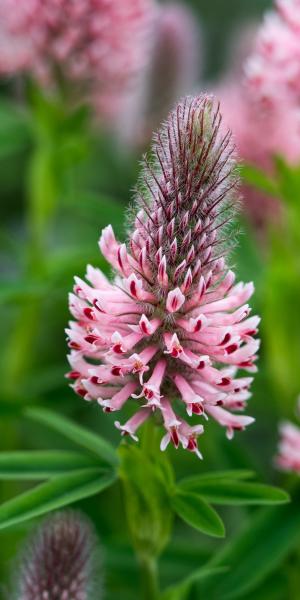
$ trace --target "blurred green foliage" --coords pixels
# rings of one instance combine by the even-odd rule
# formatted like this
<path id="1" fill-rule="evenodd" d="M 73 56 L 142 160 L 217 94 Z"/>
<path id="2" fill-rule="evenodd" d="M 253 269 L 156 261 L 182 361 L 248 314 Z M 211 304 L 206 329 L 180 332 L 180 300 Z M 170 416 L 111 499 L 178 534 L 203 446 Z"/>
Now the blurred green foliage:
<path id="1" fill-rule="evenodd" d="M 101 229 L 110 222 L 119 238 L 126 238 L 125 216 L 139 168 L 139 157 L 120 148 L 111 136 L 92 127 L 87 131 L 85 111 L 75 111 L 69 116 L 61 105 L 50 104 L 33 90 L 30 102 L 35 116 L 22 104 L 13 83 L 2 84 L 0 100 L 0 179 L 1 201 L 0 249 L 2 268 L 0 296 L 2 334 L 1 369 L 2 393 L 0 411 L 0 502 L 4 507 L 0 519 L 10 518 L 16 525 L 0 534 L 0 582 L 6 581 L 9 562 L 30 526 L 28 521 L 18 522 L 19 504 L 9 505 L 9 498 L 23 493 L 22 510 L 34 492 L 31 485 L 47 470 L 56 476 L 37 493 L 57 507 L 65 492 L 66 477 L 55 469 L 64 459 L 67 472 L 75 461 L 90 472 L 73 475 L 73 500 L 80 497 L 80 505 L 93 519 L 106 549 L 105 557 L 107 600 L 135 600 L 137 592 L 132 583 L 138 578 L 137 564 L 130 545 L 125 513 L 119 485 L 113 485 L 101 495 L 82 500 L 85 494 L 77 495 L 78 487 L 88 485 L 88 496 L 115 481 L 115 474 L 98 474 L 90 449 L 104 453 L 98 434 L 110 444 L 103 449 L 107 457 L 120 438 L 111 417 L 79 400 L 68 387 L 64 374 L 67 369 L 64 329 L 68 320 L 67 294 L 71 289 L 74 274 L 83 276 L 88 262 L 107 272 L 107 265 L 98 252 L 97 241 Z M 253 280 L 256 287 L 255 310 L 263 315 L 262 328 L 263 344 L 251 402 L 251 412 L 256 418 L 256 425 L 229 443 L 215 425 L 209 422 L 202 444 L 205 464 L 200 464 L 194 456 L 168 448 L 167 456 L 171 459 L 177 479 L 222 469 L 256 471 L 263 481 L 291 488 L 291 481 L 272 470 L 272 458 L 276 450 L 278 417 L 292 418 L 296 397 L 300 390 L 300 277 L 299 255 L 300 233 L 300 170 L 291 170 L 278 158 L 276 176 L 271 179 L 249 167 L 244 170 L 244 177 L 255 186 L 280 198 L 285 205 L 285 219 L 279 229 L 271 232 L 271 242 L 267 253 L 260 248 L 254 234 L 241 216 L 242 236 L 232 259 L 239 277 L 244 281 Z M 222 492 L 235 498 L 238 507 L 220 507 L 220 518 L 212 508 L 203 513 L 198 529 L 206 531 L 202 520 L 220 536 L 225 520 L 227 535 L 220 552 L 220 542 L 191 529 L 187 523 L 195 522 L 193 507 L 195 489 L 176 492 L 172 503 L 186 523 L 176 518 L 174 537 L 161 552 L 160 575 L 163 586 L 169 588 L 162 600 L 194 599 L 205 595 L 210 599 L 241 598 L 248 600 L 296 600 L 299 596 L 299 560 L 300 526 L 297 489 L 293 504 L 266 509 L 246 508 L 239 499 L 248 492 L 247 482 L 230 480 L 230 491 L 223 485 Z M 205 40 L 205 77 L 214 78 L 225 65 L 230 34 L 246 20 L 259 17 L 270 2 L 266 0 L 212 0 L 190 0 L 187 4 L 191 5 L 203 28 Z M 24 407 L 33 404 L 71 417 L 85 429 L 68 428 L 66 422 L 45 417 L 49 428 L 42 428 L 43 417 L 39 407 L 32 410 L 30 419 L 20 417 Z M 147 470 L 152 473 L 152 466 L 137 464 L 136 482 L 141 479 L 147 492 Z M 128 496 L 132 497 L 137 512 L 141 511 L 141 500 L 128 481 Z M 13 459 L 15 472 L 7 476 L 7 464 L 13 455 L 4 454 L 17 449 L 21 454 Z M 206 499 L 214 504 L 216 489 L 213 485 L 206 493 Z M 170 516 L 167 508 L 160 525 L 168 530 Z M 81 445 L 79 459 L 74 448 L 74 443 Z M 24 450 L 40 452 L 26 458 Z M 150 503 L 147 493 L 142 501 Z"/>

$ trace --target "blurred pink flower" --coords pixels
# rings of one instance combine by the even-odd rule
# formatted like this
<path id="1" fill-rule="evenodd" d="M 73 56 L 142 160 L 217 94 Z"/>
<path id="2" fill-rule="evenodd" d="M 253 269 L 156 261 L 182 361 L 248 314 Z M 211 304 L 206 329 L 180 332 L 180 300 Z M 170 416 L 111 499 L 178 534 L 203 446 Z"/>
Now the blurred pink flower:
<path id="1" fill-rule="evenodd" d="M 257 36 L 254 51 L 246 63 L 246 69 L 247 81 L 255 96 L 268 108 L 275 108 L 285 102 L 287 110 L 296 109 L 299 128 L 300 96 L 300 0 L 277 0 L 275 4 L 275 10 L 266 14 L 264 22 Z"/>
<path id="2" fill-rule="evenodd" d="M 229 127 L 232 131 L 239 155 L 245 163 L 255 166 L 269 173 L 273 172 L 273 159 L 276 154 L 282 154 L 289 163 L 296 163 L 300 158 L 300 127 L 297 131 L 294 111 L 287 108 L 283 114 L 281 107 L 274 107 L 271 111 L 263 109 L 255 100 L 247 88 L 246 84 L 228 77 L 214 91 L 220 100 L 225 128 Z M 243 205 L 250 220 L 258 231 L 263 230 L 268 223 L 276 221 L 280 216 L 280 205 L 277 200 L 246 185 L 243 189 Z"/>
<path id="3" fill-rule="evenodd" d="M 239 154 L 244 161 L 272 173 L 274 166 L 274 155 L 282 155 L 291 165 L 300 161 L 300 45 L 299 24 L 300 4 L 299 0 L 278 0 L 276 10 L 267 14 L 263 26 L 253 35 L 253 39 L 248 39 L 249 55 L 244 65 L 244 77 L 235 68 L 229 72 L 214 91 L 220 99 L 225 125 L 230 127 L 233 133 Z M 258 229 L 263 228 L 270 222 L 280 218 L 280 205 L 278 201 L 256 190 L 246 187 L 244 191 L 244 205 L 250 219 Z"/>
<path id="4" fill-rule="evenodd" d="M 147 55 L 147 33 L 156 8 L 150 0 L 88 0 L 77 2 L 65 0 L 1 0 L 0 9 L 0 40 L 3 51 L 0 56 L 0 73 L 13 73 L 20 70 L 27 70 L 44 85 L 48 86 L 62 81 L 73 85 L 82 86 L 98 90 L 106 96 L 108 91 L 115 94 L 122 92 L 134 75 L 144 66 Z"/>
<path id="5" fill-rule="evenodd" d="M 217 90 L 221 105 L 225 126 L 231 125 L 239 153 L 246 162 L 254 164 L 269 171 L 272 167 L 274 154 L 283 154 L 288 162 L 296 162 L 300 157 L 300 132 L 295 127 L 294 113 L 288 109 L 283 116 L 279 108 L 271 111 L 261 110 L 249 93 L 246 87 L 232 80 L 228 80 Z"/>
<path id="6" fill-rule="evenodd" d="M 181 414 L 211 417 L 226 428 L 228 437 L 252 422 L 253 418 L 230 412 L 243 410 L 248 399 L 252 377 L 237 377 L 237 369 L 256 372 L 254 363 L 259 344 L 254 338 L 260 318 L 249 316 L 250 309 L 247 302 L 253 292 L 253 284 L 234 283 L 234 273 L 228 269 L 225 257 L 230 235 L 225 230 L 232 217 L 231 210 L 236 203 L 236 179 L 234 153 L 229 133 L 222 135 L 220 131 L 221 118 L 218 107 L 209 95 L 186 99 L 176 107 L 154 139 L 151 160 L 145 162 L 136 194 L 136 209 L 129 247 L 116 241 L 111 225 L 104 229 L 99 242 L 102 253 L 117 273 L 112 284 L 99 270 L 89 266 L 87 272 L 88 284 L 77 277 L 74 293 L 70 295 L 70 309 L 74 319 L 67 331 L 71 352 L 69 359 L 72 370 L 69 374 L 76 392 L 88 400 L 96 400 L 105 412 L 119 411 L 130 397 L 135 399 L 138 410 L 125 424 L 115 423 L 122 433 L 136 438 L 136 430 L 154 412 L 160 415 L 166 431 L 161 444 L 162 451 L 170 441 L 200 455 L 196 439 L 203 431 L 202 423 L 189 425 Z"/>
<path id="7" fill-rule="evenodd" d="M 278 448 L 278 454 L 275 460 L 277 466 L 282 469 L 288 471 L 293 471 L 300 475 L 300 428 L 290 422 L 283 422 L 280 426 L 279 430 L 280 434 L 280 440 Z"/>
<path id="8" fill-rule="evenodd" d="M 270 166 L 272 155 L 281 153 L 290 164 L 300 161 L 300 0 L 277 0 L 275 6 L 277 10 L 267 13 L 263 24 L 256 36 L 253 50 L 245 64 L 245 92 L 256 116 L 255 122 L 257 132 L 264 127 L 264 133 L 261 137 L 261 153 L 265 155 L 265 167 Z"/>

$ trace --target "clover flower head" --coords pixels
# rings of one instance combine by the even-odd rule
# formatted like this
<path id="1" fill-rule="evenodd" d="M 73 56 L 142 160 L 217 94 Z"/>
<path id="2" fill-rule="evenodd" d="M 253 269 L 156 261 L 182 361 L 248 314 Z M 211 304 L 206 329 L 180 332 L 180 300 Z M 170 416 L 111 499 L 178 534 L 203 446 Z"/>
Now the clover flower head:
<path id="1" fill-rule="evenodd" d="M 17 563 L 18 580 L 16 585 L 15 573 L 13 584 L 16 588 L 16 600 L 89 600 L 102 597 L 99 576 L 98 553 L 94 533 L 90 524 L 85 518 L 73 511 L 63 511 L 47 518 L 26 543 Z"/>
<path id="2" fill-rule="evenodd" d="M 237 377 L 238 369 L 255 373 L 255 363 L 259 342 L 253 337 L 257 331 L 259 317 L 251 316 L 248 301 L 253 292 L 253 284 L 235 283 L 234 273 L 227 267 L 226 256 L 231 236 L 226 227 L 232 221 L 232 208 L 237 202 L 237 177 L 230 133 L 221 134 L 221 118 L 218 105 L 211 96 L 202 95 L 194 98 L 188 97 L 177 106 L 154 138 L 151 157 L 145 159 L 135 198 L 127 245 L 116 240 L 111 225 L 102 232 L 99 245 L 102 253 L 117 273 L 112 283 L 99 270 L 89 266 L 87 270 L 87 282 L 76 278 L 74 292 L 70 297 L 70 309 L 74 318 L 67 331 L 71 352 L 69 359 L 72 369 L 69 374 L 76 392 L 87 400 L 98 402 L 105 412 L 119 411 L 131 397 L 135 403 L 137 412 L 124 424 L 116 423 L 122 434 L 136 438 L 136 433 L 141 424 L 154 414 L 159 417 L 165 429 L 161 445 L 163 451 L 170 441 L 177 449 L 179 445 L 200 455 L 196 438 L 203 432 L 203 424 L 210 416 L 226 429 L 229 438 L 252 422 L 253 418 L 238 413 L 245 407 L 252 378 L 248 376 Z"/>

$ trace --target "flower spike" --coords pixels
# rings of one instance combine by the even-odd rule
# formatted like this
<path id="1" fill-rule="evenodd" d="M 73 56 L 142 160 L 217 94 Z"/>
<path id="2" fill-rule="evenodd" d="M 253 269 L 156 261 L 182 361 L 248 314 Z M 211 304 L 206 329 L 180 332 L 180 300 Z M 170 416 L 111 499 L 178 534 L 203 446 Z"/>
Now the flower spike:
<path id="1" fill-rule="evenodd" d="M 76 321 L 72 321 L 68 330 L 72 381 L 75 390 L 87 399 L 97 401 L 106 410 L 120 410 L 131 396 L 137 407 L 136 412 L 125 425 L 116 424 L 123 434 L 137 439 L 137 428 L 155 412 L 167 431 L 160 446 L 164 450 L 170 441 L 177 449 L 180 445 L 200 457 L 197 439 L 203 432 L 203 423 L 191 426 L 175 412 L 174 399 L 179 398 L 188 417 L 195 414 L 202 421 L 212 418 L 225 428 L 230 439 L 236 429 L 244 429 L 254 419 L 231 412 L 243 410 L 250 395 L 248 391 L 253 378 L 236 376 L 238 369 L 254 372 L 258 342 L 253 337 L 257 330 L 258 318 L 249 316 L 248 300 L 253 292 L 253 284 L 234 283 L 234 273 L 227 267 L 226 258 L 230 240 L 224 222 L 231 218 L 232 206 L 236 204 L 237 186 L 234 152 L 229 133 L 222 135 L 219 107 L 213 97 L 204 95 L 193 98 L 188 97 L 176 107 L 154 138 L 151 161 L 146 159 L 136 193 L 134 210 L 129 231 L 129 249 L 117 242 L 111 227 L 107 227 L 101 237 L 100 247 L 116 273 L 116 279 L 110 284 L 98 270 L 89 268 L 88 284 L 79 284 L 79 288 L 71 298 L 71 309 Z M 98 304 L 102 310 L 95 310 L 95 298 Z"/>

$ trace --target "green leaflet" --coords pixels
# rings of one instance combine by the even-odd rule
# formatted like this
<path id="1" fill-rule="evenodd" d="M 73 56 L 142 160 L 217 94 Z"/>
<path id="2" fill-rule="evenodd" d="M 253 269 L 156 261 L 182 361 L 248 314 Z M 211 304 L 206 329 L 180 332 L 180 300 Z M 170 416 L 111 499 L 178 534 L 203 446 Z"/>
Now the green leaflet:
<path id="1" fill-rule="evenodd" d="M 100 436 L 78 425 L 67 418 L 59 415 L 58 414 L 46 409 L 34 407 L 25 409 L 25 416 L 40 423 L 41 423 L 58 432 L 76 444 L 86 449 L 100 457 L 110 464 L 115 466 L 118 465 L 118 456 L 112 445 Z"/>
<path id="2" fill-rule="evenodd" d="M 256 476 L 253 471 L 245 469 L 235 469 L 233 470 L 211 471 L 201 474 L 193 475 L 182 480 L 182 482 L 191 483 L 191 486 L 195 482 L 201 481 L 201 482 L 213 480 L 228 479 L 234 480 L 245 479 L 251 479 Z"/>
<path id="3" fill-rule="evenodd" d="M 0 506 L 0 530 L 42 515 L 98 493 L 111 485 L 116 479 L 116 473 L 102 473 L 96 469 L 86 469 L 70 475 L 61 476 L 50 480 L 37 486 L 33 489 L 25 492 L 14 498 L 6 502 Z"/>
<path id="4" fill-rule="evenodd" d="M 178 490 L 171 499 L 171 503 L 175 511 L 186 523 L 202 532 L 215 537 L 223 537 L 225 534 L 225 530 L 223 522 L 217 513 L 208 503 L 195 493 Z"/>
<path id="5" fill-rule="evenodd" d="M 233 505 L 254 504 L 281 504 L 289 501 L 289 497 L 286 492 L 278 488 L 271 486 L 253 482 L 238 481 L 231 479 L 213 479 L 213 477 L 205 479 L 196 476 L 179 482 L 178 487 L 180 490 L 193 492 L 198 494 L 210 503 Z"/>
<path id="6" fill-rule="evenodd" d="M 300 182 L 300 170 L 299 165 L 293 166 L 287 163 L 282 156 L 276 156 L 274 160 L 275 167 L 276 171 L 276 182 L 278 186 L 278 194 L 288 205 L 293 206 L 297 209 L 299 209 L 299 204 L 297 200 L 299 196 Z"/>
<path id="7" fill-rule="evenodd" d="M 96 468 L 99 466 L 96 459 L 87 455 L 78 452 L 74 452 L 54 450 L 35 450 L 31 451 L 26 451 L 4 452 L 0 452 L 0 479 L 5 480 L 11 479 L 12 480 L 24 480 L 45 479 L 52 478 L 65 473 L 76 470 L 77 471 L 86 468 Z"/>
<path id="8" fill-rule="evenodd" d="M 239 168 L 242 177 L 246 183 L 256 187 L 265 193 L 272 196 L 277 197 L 279 192 L 278 187 L 275 181 L 264 172 L 264 171 L 253 165 L 246 164 L 242 164 Z"/>

